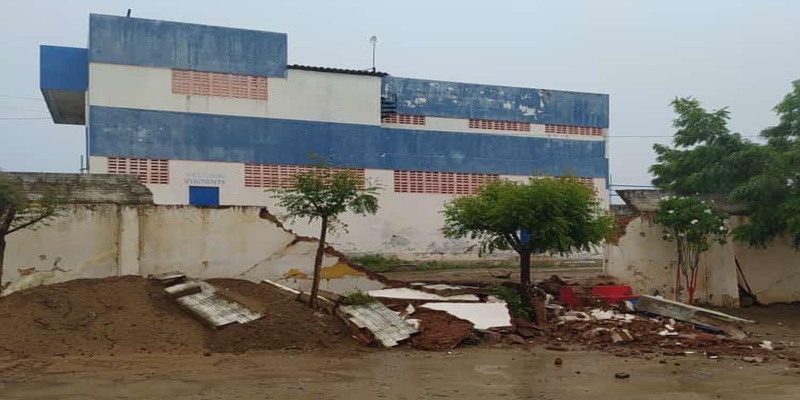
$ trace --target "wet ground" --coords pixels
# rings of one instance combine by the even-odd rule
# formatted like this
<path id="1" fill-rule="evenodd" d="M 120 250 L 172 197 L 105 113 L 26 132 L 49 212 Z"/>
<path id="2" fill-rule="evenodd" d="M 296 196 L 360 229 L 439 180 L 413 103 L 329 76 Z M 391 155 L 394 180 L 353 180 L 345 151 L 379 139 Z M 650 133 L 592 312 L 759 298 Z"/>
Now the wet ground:
<path id="1" fill-rule="evenodd" d="M 399 349 L 390 350 L 321 351 L 310 353 L 274 352 L 238 355 L 160 355 L 83 358 L 47 358 L 0 362 L 0 399 L 53 399 L 66 400 L 89 399 L 361 399 L 596 399 L 797 399 L 800 393 L 800 369 L 783 360 L 775 360 L 762 364 L 747 364 L 735 357 L 712 360 L 701 357 L 654 358 L 650 360 L 624 358 L 604 353 L 575 351 L 555 352 L 536 347 L 490 348 L 460 348 L 450 353 L 433 353 Z M 627 379 L 614 378 L 617 371 L 631 374 Z M 563 366 L 555 365 L 556 357 L 563 360 Z"/>

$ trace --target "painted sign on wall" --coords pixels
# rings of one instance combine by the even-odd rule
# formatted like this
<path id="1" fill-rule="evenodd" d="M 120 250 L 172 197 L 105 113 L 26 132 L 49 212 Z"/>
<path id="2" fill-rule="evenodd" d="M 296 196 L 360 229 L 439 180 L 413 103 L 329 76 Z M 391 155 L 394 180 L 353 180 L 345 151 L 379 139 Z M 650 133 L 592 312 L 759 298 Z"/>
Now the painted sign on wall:
<path id="1" fill-rule="evenodd" d="M 226 182 L 226 177 L 224 174 L 212 173 L 205 173 L 187 172 L 184 181 L 187 185 L 202 186 L 223 186 Z"/>

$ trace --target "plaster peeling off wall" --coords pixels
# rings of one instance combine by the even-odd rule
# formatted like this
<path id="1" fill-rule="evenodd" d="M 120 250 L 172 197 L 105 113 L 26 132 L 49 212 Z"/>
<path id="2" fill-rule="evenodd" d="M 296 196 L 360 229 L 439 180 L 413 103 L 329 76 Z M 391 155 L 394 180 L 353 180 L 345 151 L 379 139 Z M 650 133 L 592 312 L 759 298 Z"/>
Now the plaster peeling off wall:
<path id="1" fill-rule="evenodd" d="M 140 268 L 143 275 L 167 272 L 177 270 L 199 278 L 225 277 L 246 279 L 256 282 L 266 279 L 277 281 L 289 286 L 304 290 L 309 288 L 313 274 L 313 263 L 318 243 L 315 239 L 299 237 L 274 222 L 274 218 L 258 207 L 199 208 L 190 206 L 157 206 L 146 209 L 142 217 L 142 249 L 140 257 Z M 356 289 L 367 290 L 383 286 L 380 282 L 349 266 L 344 258 L 331 250 L 323 259 L 323 273 L 327 279 L 322 281 L 322 289 L 340 293 Z"/>
<path id="2" fill-rule="evenodd" d="M 119 206 L 112 204 L 104 205 L 84 205 L 72 206 L 59 217 L 51 221 L 49 226 L 36 230 L 23 230 L 8 236 L 8 240 L 3 273 L 4 294 L 36 286 L 61 282 L 79 278 L 97 278 L 117 275 L 117 254 L 118 250 L 117 235 L 119 224 L 117 217 Z"/>
<path id="3" fill-rule="evenodd" d="M 510 87 L 404 78 L 388 76 L 382 79 L 382 95 L 396 103 L 397 113 L 449 118 L 473 118 L 506 121 L 514 121 L 547 124 L 587 126 L 607 128 L 609 121 L 608 116 L 609 104 L 608 95 L 528 88 Z"/>

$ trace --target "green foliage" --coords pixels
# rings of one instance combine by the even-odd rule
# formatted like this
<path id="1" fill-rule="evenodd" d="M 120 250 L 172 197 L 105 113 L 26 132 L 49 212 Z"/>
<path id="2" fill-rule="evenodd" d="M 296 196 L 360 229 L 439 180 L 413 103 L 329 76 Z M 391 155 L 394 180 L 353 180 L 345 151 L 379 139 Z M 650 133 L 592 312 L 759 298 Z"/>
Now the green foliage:
<path id="1" fill-rule="evenodd" d="M 373 272 L 389 272 L 397 269 L 398 266 L 405 265 L 407 262 L 398 258 L 395 256 L 385 256 L 378 254 L 365 254 L 358 256 L 350 257 L 351 261 Z"/>
<path id="2" fill-rule="evenodd" d="M 729 112 L 725 109 L 706 111 L 695 98 L 678 98 L 671 103 L 677 116 L 672 123 L 676 130 L 674 137 L 674 148 L 658 144 L 653 145 L 658 160 L 649 170 L 655 177 L 653 184 L 662 189 L 673 191 L 680 194 L 709 193 L 727 193 L 741 183 L 745 182 L 769 164 L 769 158 L 764 153 L 764 149 L 757 145 L 744 139 L 737 133 L 731 133 L 728 128 Z"/>
<path id="3" fill-rule="evenodd" d="M 378 254 L 366 254 L 357 256 L 350 257 L 351 261 L 371 271 L 378 273 L 383 273 L 407 271 L 440 271 L 462 269 L 497 269 L 501 268 L 510 269 L 518 268 L 518 264 L 508 260 L 486 260 L 488 259 L 464 261 L 466 260 L 425 260 L 423 261 L 402 259 L 395 256 L 385 256 Z M 547 260 L 541 260 L 536 263 L 535 268 L 556 268 L 564 266 L 560 261 L 549 259 Z M 601 266 L 602 262 L 598 261 L 595 263 L 591 262 L 578 265 L 570 265 L 570 268 L 595 268 Z"/>
<path id="4" fill-rule="evenodd" d="M 359 290 L 355 290 L 344 294 L 340 297 L 340 303 L 346 305 L 364 305 L 372 303 L 376 301 L 376 299 L 370 296 L 370 295 Z"/>
<path id="5" fill-rule="evenodd" d="M 478 189 L 475 195 L 456 197 L 444 206 L 445 225 L 442 230 L 447 238 L 468 238 L 479 241 L 480 254 L 501 250 L 513 249 L 522 255 L 536 253 L 566 254 L 574 251 L 587 250 L 603 241 L 613 228 L 613 223 L 610 217 L 603 212 L 591 189 L 575 179 L 532 179 L 526 184 L 504 180 L 493 181 Z M 519 230 L 528 230 L 531 239 L 523 241 L 519 234 Z"/>
<path id="6" fill-rule="evenodd" d="M 668 196 L 661 199 L 659 203 L 659 209 L 653 221 L 660 224 L 664 227 L 665 234 L 664 239 L 676 243 L 677 263 L 675 293 L 678 300 L 680 292 L 680 276 L 684 276 L 689 297 L 689 303 L 694 302 L 694 294 L 696 289 L 700 257 L 702 253 L 708 251 L 714 242 L 724 244 L 728 230 L 726 226 L 727 215 L 715 209 L 712 204 L 691 196 Z"/>
<path id="7" fill-rule="evenodd" d="M 347 226 L 338 218 L 342 213 L 349 211 L 358 215 L 376 214 L 378 207 L 377 192 L 381 189 L 377 186 L 366 185 L 362 178 L 347 170 L 336 170 L 332 168 L 322 160 L 317 168 L 296 175 L 294 185 L 288 189 L 271 190 L 273 198 L 278 200 L 278 206 L 283 207 L 286 212 L 285 219 L 292 221 L 299 218 L 308 218 L 309 223 L 319 219 L 321 223 L 319 241 L 314 262 L 314 272 L 311 292 L 309 301 L 311 306 L 315 305 L 318 296 L 321 271 L 327 232 L 339 228 L 346 230 Z"/>
<path id="8" fill-rule="evenodd" d="M 524 301 L 519 291 L 513 289 L 499 284 L 489 287 L 489 293 L 506 302 L 511 315 L 515 318 L 522 318 L 526 320 L 531 320 L 534 314 L 533 310 L 528 302 Z"/>
<path id="9" fill-rule="evenodd" d="M 661 145 L 654 145 L 658 162 L 649 169 L 655 176 L 653 182 L 656 186 L 679 194 L 712 193 L 724 195 L 732 202 L 745 207 L 744 213 L 749 216 L 748 222 L 734 229 L 733 237 L 737 240 L 746 242 L 753 246 L 765 246 L 777 236 L 787 233 L 793 238 L 795 246 L 800 248 L 800 81 L 794 81 L 792 90 L 774 109 L 779 118 L 779 124 L 761 131 L 761 136 L 768 141 L 764 145 L 744 140 L 739 134 L 731 133 L 727 127 L 729 116 L 726 110 L 706 111 L 697 100 L 690 98 L 676 99 L 672 104 L 677 116 L 673 123 L 676 129 L 673 148 Z"/>
<path id="10" fill-rule="evenodd" d="M 662 198 L 659 204 L 659 209 L 653 221 L 664 227 L 666 240 L 684 244 L 692 249 L 693 253 L 701 253 L 707 251 L 714 242 L 724 244 L 728 229 L 726 225 L 727 215 L 715 209 L 711 204 L 692 196 L 670 196 Z"/>
<path id="11" fill-rule="evenodd" d="M 734 232 L 735 238 L 763 248 L 776 236 L 787 233 L 792 237 L 795 247 L 800 247 L 800 80 L 793 82 L 793 89 L 774 109 L 779 118 L 779 124 L 762 131 L 761 136 L 768 140 L 764 150 L 770 152 L 769 165 L 748 181 L 734 189 L 730 195 L 731 200 L 745 205 L 750 218 L 748 224 L 738 227 Z"/>
<path id="12" fill-rule="evenodd" d="M 286 210 L 285 219 L 292 221 L 299 218 L 308 218 L 309 222 L 325 218 L 330 229 L 347 228 L 339 219 L 339 215 L 347 211 L 360 215 L 375 214 L 379 208 L 377 196 L 380 187 L 376 185 L 369 185 L 365 187 L 362 178 L 347 170 L 335 170 L 323 162 L 318 168 L 295 175 L 295 183 L 292 188 L 270 190 L 273 198 L 278 199 L 278 205 Z"/>

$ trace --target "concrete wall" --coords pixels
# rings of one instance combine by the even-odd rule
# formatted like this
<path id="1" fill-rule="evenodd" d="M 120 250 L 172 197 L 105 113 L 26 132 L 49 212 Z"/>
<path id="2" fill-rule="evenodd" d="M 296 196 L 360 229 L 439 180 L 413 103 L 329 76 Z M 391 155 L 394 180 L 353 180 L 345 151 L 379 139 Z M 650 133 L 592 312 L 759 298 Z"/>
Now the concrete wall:
<path id="1" fill-rule="evenodd" d="M 122 275 L 147 275 L 178 270 L 199 278 L 229 277 L 259 281 L 264 279 L 279 280 L 288 285 L 301 289 L 309 289 L 318 240 L 297 235 L 281 227 L 263 207 L 228 207 L 200 208 L 189 206 L 153 205 L 151 193 L 133 177 L 113 175 L 44 174 L 12 173 L 34 199 L 45 190 L 56 190 L 66 196 L 67 201 L 58 215 L 47 224 L 33 230 L 23 230 L 9 235 L 1 284 L 5 294 L 30 287 L 80 278 L 97 278 Z M 328 247 L 323 266 L 323 289 L 340 293 L 357 289 L 367 290 L 382 287 L 380 282 L 349 266 L 341 254 Z"/>
<path id="2" fill-rule="evenodd" d="M 118 64 L 149 66 L 261 76 L 285 76 L 287 57 L 287 34 L 173 22 L 92 14 L 89 23 L 89 61 Z"/>
<path id="3" fill-rule="evenodd" d="M 383 94 L 396 102 L 397 109 L 400 113 L 452 118 L 472 118 L 493 120 L 529 122 L 547 124 L 608 127 L 609 100 L 608 95 L 527 88 L 511 87 L 405 78 L 387 76 L 383 78 Z"/>
<path id="4" fill-rule="evenodd" d="M 788 302 L 795 302 L 800 301 L 800 253 L 794 248 L 790 238 L 785 236 L 776 239 L 766 248 L 753 248 L 745 244 L 737 242 L 733 244 L 733 249 L 746 280 L 759 302 L 767 303 Z M 743 223 L 745 217 L 738 216 L 731 219 L 731 225 L 735 227 Z"/>
<path id="5" fill-rule="evenodd" d="M 379 102 L 380 78 L 371 76 L 324 73 L 289 69 L 285 79 L 273 78 L 268 80 L 268 101 L 259 100 L 176 94 L 172 93 L 172 69 L 99 63 L 90 63 L 89 76 L 90 105 L 97 106 L 159 111 L 165 111 L 250 117 L 376 125 L 380 124 L 380 106 Z"/>
<path id="6" fill-rule="evenodd" d="M 49 226 L 36 230 L 23 230 L 9 235 L 5 257 L 2 286 L 8 285 L 6 293 L 46 283 L 55 283 L 78 278 L 97 278 L 117 275 L 119 271 L 117 261 L 120 221 L 118 217 L 118 206 L 113 204 L 105 205 L 82 205 L 70 206 L 62 216 L 52 221 Z"/>
<path id="7" fill-rule="evenodd" d="M 800 301 L 800 253 L 793 248 L 788 238 L 782 238 L 772 243 L 767 249 L 754 249 L 744 244 L 731 241 L 724 245 L 715 245 L 701 257 L 701 266 L 696 297 L 699 302 L 728 307 L 738 307 L 738 289 L 739 281 L 736 265 L 737 259 L 750 286 L 760 302 L 767 304 L 771 303 Z M 651 217 L 647 214 L 616 212 L 619 228 L 617 240 L 607 247 L 607 274 L 616 278 L 621 282 L 632 285 L 637 292 L 645 294 L 660 294 L 668 298 L 674 298 L 675 276 L 675 244 L 662 240 L 663 234 L 661 226 L 652 222 Z M 732 217 L 729 224 L 734 227 L 743 222 L 743 217 Z M 685 290 L 682 299 L 686 300 Z"/>
<path id="8" fill-rule="evenodd" d="M 444 194 L 394 193 L 394 171 L 367 169 L 365 173 L 366 179 L 384 187 L 379 196 L 380 209 L 376 215 L 365 217 L 346 214 L 343 219 L 349 226 L 348 232 L 334 232 L 329 238 L 328 242 L 341 251 L 349 253 L 377 253 L 398 256 L 402 258 L 413 259 L 436 257 L 457 258 L 476 258 L 476 251 L 466 252 L 472 243 L 466 240 L 452 240 L 444 238 L 440 231 L 444 223 L 444 218 L 441 212 L 445 203 L 455 196 Z M 183 205 L 189 202 L 189 186 L 216 186 L 220 188 L 220 205 L 266 206 L 273 214 L 280 215 L 285 211 L 276 207 L 275 202 L 263 188 L 245 187 L 243 163 L 213 163 L 171 160 L 169 164 L 169 185 L 155 184 L 148 185 L 157 204 Z M 318 237 L 319 224 L 309 224 L 303 219 L 287 226 L 299 235 Z M 609 206 L 605 179 L 594 179 L 595 189 L 604 208 Z M 93 171 L 105 172 L 108 160 L 104 157 L 91 157 Z M 500 178 L 526 182 L 527 176 L 502 175 Z M 597 257 L 599 253 L 579 255 Z M 203 184 L 204 180 L 213 183 Z"/>
<path id="9" fill-rule="evenodd" d="M 81 278 L 97 278 L 122 275 L 147 275 L 179 270 L 193 277 L 206 278 L 224 277 L 245 279 L 258 282 L 264 279 L 275 280 L 292 287 L 306 290 L 310 288 L 314 257 L 318 241 L 305 239 L 279 227 L 269 218 L 260 218 L 261 207 L 199 208 L 187 206 L 120 205 L 116 204 L 94 205 L 68 205 L 66 211 L 48 226 L 34 231 L 26 230 L 10 235 L 3 274 L 4 294 L 30 287 Z M 324 259 L 322 289 L 340 293 L 356 289 L 367 290 L 383 287 L 381 283 L 350 267 L 338 255 L 329 252 Z"/>

